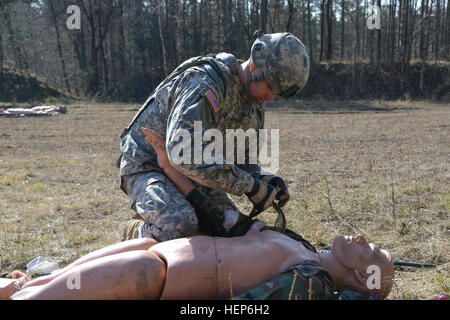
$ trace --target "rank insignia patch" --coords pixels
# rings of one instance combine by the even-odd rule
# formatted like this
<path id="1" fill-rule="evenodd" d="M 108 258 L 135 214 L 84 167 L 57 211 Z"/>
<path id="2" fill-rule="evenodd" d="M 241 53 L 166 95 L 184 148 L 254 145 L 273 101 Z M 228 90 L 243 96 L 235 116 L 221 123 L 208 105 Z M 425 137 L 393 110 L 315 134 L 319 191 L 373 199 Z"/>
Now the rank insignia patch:
<path id="1" fill-rule="evenodd" d="M 221 109 L 221 105 L 220 105 L 211 89 L 207 91 L 205 95 L 209 101 L 215 113 L 216 113 Z"/>

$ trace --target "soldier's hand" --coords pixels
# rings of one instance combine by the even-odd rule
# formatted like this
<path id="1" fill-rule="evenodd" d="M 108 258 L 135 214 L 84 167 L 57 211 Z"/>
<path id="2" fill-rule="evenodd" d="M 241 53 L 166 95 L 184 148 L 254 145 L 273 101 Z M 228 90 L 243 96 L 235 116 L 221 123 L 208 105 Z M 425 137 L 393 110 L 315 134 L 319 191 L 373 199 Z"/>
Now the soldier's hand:
<path id="1" fill-rule="evenodd" d="M 262 180 L 255 178 L 253 187 L 251 191 L 245 194 L 254 205 L 254 207 L 258 213 L 262 212 L 268 208 L 271 207 L 275 199 L 277 193 L 277 189 L 272 185 Z"/>
<path id="2" fill-rule="evenodd" d="M 282 207 L 286 205 L 290 199 L 290 197 L 286 184 L 282 178 L 274 175 L 268 175 L 264 176 L 259 177 L 267 183 L 275 187 L 277 191 L 276 197 L 276 200 L 279 200 L 278 204 L 281 208 Z"/>
<path id="3" fill-rule="evenodd" d="M 169 161 L 165 146 L 165 141 L 163 138 L 153 131 L 142 127 L 141 129 L 142 131 L 146 136 L 146 141 L 152 146 L 155 151 L 157 155 L 157 160 L 159 167 L 163 168 L 164 169 L 170 166 L 170 161 Z"/>
<path id="4" fill-rule="evenodd" d="M 224 219 L 223 224 L 222 224 L 226 231 L 229 231 L 237 222 L 239 218 L 239 212 L 235 210 L 225 210 L 224 213 Z"/>

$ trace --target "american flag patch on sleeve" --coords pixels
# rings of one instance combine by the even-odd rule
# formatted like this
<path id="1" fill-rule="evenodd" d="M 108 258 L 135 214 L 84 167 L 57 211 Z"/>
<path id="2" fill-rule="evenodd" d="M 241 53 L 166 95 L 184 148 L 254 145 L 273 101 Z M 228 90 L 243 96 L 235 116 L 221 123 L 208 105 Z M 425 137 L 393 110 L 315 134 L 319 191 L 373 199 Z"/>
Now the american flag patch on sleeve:
<path id="1" fill-rule="evenodd" d="M 211 89 L 209 89 L 206 93 L 205 95 L 210 103 L 215 113 L 216 113 L 221 109 L 221 105 L 220 105 Z"/>

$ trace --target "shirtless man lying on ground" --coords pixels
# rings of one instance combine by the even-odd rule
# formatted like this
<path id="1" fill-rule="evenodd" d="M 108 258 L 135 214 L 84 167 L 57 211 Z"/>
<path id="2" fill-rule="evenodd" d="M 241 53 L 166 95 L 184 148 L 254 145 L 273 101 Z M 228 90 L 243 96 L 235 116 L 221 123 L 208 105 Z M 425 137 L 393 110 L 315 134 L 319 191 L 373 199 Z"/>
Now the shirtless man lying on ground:
<path id="1" fill-rule="evenodd" d="M 1 286 L 0 296 L 4 299 L 154 299 L 224 299 L 231 298 L 231 291 L 235 296 L 243 293 L 275 277 L 292 266 L 305 261 L 315 261 L 324 267 L 329 273 L 338 290 L 354 290 L 366 296 L 376 295 L 382 299 L 388 295 L 393 285 L 394 268 L 391 256 L 387 251 L 379 249 L 360 235 L 353 237 L 337 235 L 334 240 L 332 251 L 324 253 L 314 253 L 302 244 L 276 231 L 267 230 L 258 233 L 232 238 L 218 238 L 203 236 L 177 239 L 159 243 L 150 238 L 130 240 L 110 246 L 91 253 L 53 274 L 27 282 L 20 288 L 20 282 L 27 280 L 25 273 L 15 272 L 15 279 L 2 279 L 10 282 Z M 380 271 L 379 288 L 369 289 L 368 279 L 371 275 L 368 271 L 368 266 L 377 266 Z M 77 287 L 68 285 L 74 283 L 74 278 L 79 282 Z"/>

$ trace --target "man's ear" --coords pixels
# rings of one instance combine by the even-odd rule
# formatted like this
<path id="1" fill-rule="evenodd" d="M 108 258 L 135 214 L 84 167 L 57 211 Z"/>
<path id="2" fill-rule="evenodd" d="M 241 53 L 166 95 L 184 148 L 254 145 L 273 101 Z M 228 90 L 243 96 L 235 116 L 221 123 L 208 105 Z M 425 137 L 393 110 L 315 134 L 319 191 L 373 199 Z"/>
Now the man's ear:
<path id="1" fill-rule="evenodd" d="M 368 274 L 367 273 L 357 269 L 355 269 L 354 272 L 354 274 L 358 282 L 364 285 L 365 284 L 366 284 L 368 278 Z"/>

